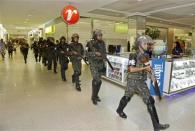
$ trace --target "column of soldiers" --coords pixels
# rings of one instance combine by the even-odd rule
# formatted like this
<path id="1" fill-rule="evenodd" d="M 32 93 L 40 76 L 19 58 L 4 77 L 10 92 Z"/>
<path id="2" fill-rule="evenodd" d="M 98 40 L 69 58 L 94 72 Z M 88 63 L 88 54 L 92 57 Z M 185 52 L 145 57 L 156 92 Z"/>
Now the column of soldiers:
<path id="1" fill-rule="evenodd" d="M 81 71 L 82 65 L 81 61 L 84 56 L 84 48 L 82 44 L 80 43 L 79 42 L 79 35 L 75 33 L 75 34 L 72 35 L 70 44 L 68 44 L 66 39 L 63 35 L 58 42 L 58 40 L 55 41 L 53 37 L 48 37 L 47 40 L 42 38 L 39 39 L 39 41 L 34 41 L 34 42 L 31 47 L 32 51 L 33 50 L 36 63 L 37 62 L 42 62 L 44 66 L 46 66 L 48 70 L 52 70 L 52 64 L 53 66 L 53 70 L 56 75 L 57 71 L 57 65 L 58 61 L 60 65 L 60 70 L 62 81 L 67 81 L 66 74 L 66 70 L 67 72 L 69 62 L 73 63 L 72 64 L 73 69 L 72 82 L 74 84 L 77 91 L 81 91 L 81 82 L 79 78 L 81 74 Z"/>
<path id="2" fill-rule="evenodd" d="M 87 43 L 85 52 L 81 43 L 79 43 L 79 34 L 73 34 L 71 38 L 71 42 L 69 45 L 66 41 L 66 39 L 63 35 L 57 43 L 56 45 L 53 38 L 49 38 L 46 40 L 40 39 L 39 41 L 34 43 L 32 47 L 34 51 L 35 57 L 36 62 L 41 60 L 44 65 L 48 67 L 48 70 L 51 70 L 52 62 L 54 66 L 54 73 L 57 73 L 56 69 L 57 65 L 58 58 L 59 58 L 59 62 L 61 66 L 60 71 L 61 69 L 61 77 L 63 81 L 67 81 L 66 76 L 66 71 L 68 68 L 68 63 L 71 62 L 73 68 L 72 83 L 74 83 L 77 91 L 81 91 L 81 82 L 79 78 L 81 74 L 81 70 L 82 66 L 81 61 L 85 53 L 88 60 L 91 72 L 93 78 L 91 83 L 92 87 L 92 92 L 91 99 L 93 104 L 97 105 L 101 100 L 98 94 L 102 85 L 101 76 L 105 74 L 106 70 L 105 62 L 106 51 L 106 47 L 105 43 L 102 38 L 103 34 L 102 34 L 101 30 L 95 30 L 93 33 L 92 39 Z M 151 39 L 147 36 L 140 36 L 136 41 L 137 48 L 136 53 L 131 53 L 129 56 L 129 64 L 128 69 L 129 69 L 127 81 L 127 85 L 124 96 L 121 99 L 118 107 L 116 111 L 121 118 L 127 118 L 127 115 L 123 111 L 127 104 L 135 94 L 139 95 L 143 100 L 146 105 L 152 121 L 153 125 L 155 131 L 163 130 L 169 128 L 169 124 L 160 124 L 153 97 L 151 96 L 147 86 L 145 82 L 147 78 L 147 73 L 151 71 L 151 67 L 149 66 L 144 67 L 144 64 L 140 62 L 140 57 L 146 53 L 147 48 L 147 44 L 152 43 Z"/>

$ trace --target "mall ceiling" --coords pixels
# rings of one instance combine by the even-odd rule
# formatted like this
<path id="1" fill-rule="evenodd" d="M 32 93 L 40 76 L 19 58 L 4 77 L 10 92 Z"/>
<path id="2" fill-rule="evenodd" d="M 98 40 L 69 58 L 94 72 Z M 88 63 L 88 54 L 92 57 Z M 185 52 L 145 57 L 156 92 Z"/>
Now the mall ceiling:
<path id="1" fill-rule="evenodd" d="M 75 5 L 80 11 L 82 15 L 88 15 L 101 16 L 102 18 L 106 16 L 113 17 L 119 19 L 126 18 L 129 16 L 136 14 L 146 15 L 152 18 L 156 19 L 160 21 L 167 21 L 171 23 L 176 23 L 190 27 L 195 26 L 195 0 L 0 0 L 0 21 L 10 33 L 15 33 L 19 34 L 25 33 L 33 28 L 37 27 L 42 24 L 50 20 L 59 16 L 62 9 L 65 5 L 70 4 Z"/>

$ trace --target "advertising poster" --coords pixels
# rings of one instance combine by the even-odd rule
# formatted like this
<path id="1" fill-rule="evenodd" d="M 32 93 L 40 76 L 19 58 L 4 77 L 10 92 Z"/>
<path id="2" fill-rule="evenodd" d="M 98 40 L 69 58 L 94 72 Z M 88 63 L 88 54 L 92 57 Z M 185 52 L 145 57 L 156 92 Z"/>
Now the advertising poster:
<path id="1" fill-rule="evenodd" d="M 159 59 L 155 58 L 152 60 L 152 67 L 154 71 L 155 76 L 157 80 L 158 86 L 159 86 L 161 95 L 163 94 L 163 87 L 164 79 L 165 65 L 165 59 L 163 58 Z M 154 89 L 153 84 L 150 84 L 150 91 L 151 95 L 155 96 L 156 95 Z"/>

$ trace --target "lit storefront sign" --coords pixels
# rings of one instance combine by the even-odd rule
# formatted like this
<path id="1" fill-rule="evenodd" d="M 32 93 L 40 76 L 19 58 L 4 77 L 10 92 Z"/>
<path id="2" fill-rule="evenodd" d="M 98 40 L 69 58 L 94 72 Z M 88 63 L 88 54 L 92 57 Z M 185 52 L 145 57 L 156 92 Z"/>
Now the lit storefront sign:
<path id="1" fill-rule="evenodd" d="M 50 26 L 45 28 L 45 33 L 47 34 L 51 34 L 55 33 L 55 26 Z"/>
<path id="2" fill-rule="evenodd" d="M 128 24 L 122 23 L 115 23 L 115 32 L 118 33 L 128 33 Z"/>

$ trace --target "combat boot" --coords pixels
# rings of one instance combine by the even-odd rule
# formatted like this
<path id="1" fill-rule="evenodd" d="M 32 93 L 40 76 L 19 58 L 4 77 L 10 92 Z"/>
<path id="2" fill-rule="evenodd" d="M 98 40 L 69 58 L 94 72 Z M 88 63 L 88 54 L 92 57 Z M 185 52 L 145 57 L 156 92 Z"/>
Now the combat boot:
<path id="1" fill-rule="evenodd" d="M 168 129 L 170 125 L 168 124 L 160 124 L 159 121 L 158 115 L 154 104 L 154 100 L 153 97 L 150 97 L 148 102 L 147 105 L 148 111 L 151 117 L 152 122 L 154 129 L 154 131 L 158 131 L 167 129 L 167 127 Z"/>
<path id="2" fill-rule="evenodd" d="M 120 117 L 126 119 L 127 117 L 127 116 L 123 111 L 129 101 L 130 101 L 130 97 L 123 96 L 121 100 L 120 101 L 119 105 L 116 111 Z"/>

